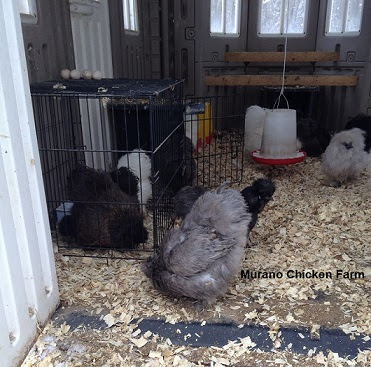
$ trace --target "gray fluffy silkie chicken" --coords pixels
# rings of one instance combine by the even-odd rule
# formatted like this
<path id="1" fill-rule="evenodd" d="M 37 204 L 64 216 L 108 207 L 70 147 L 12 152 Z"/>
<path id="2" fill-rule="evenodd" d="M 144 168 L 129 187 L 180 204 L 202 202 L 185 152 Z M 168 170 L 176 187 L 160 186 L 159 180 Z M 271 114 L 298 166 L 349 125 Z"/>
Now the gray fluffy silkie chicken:
<path id="1" fill-rule="evenodd" d="M 271 179 L 265 178 L 261 178 L 254 181 L 251 186 L 244 188 L 241 193 L 245 200 L 248 212 L 251 213 L 252 217 L 249 227 L 249 232 L 253 229 L 256 224 L 258 218 L 258 214 L 262 212 L 265 206 L 272 198 L 276 188 L 274 183 Z M 208 189 L 200 186 L 186 186 L 177 193 L 174 198 L 174 206 L 175 216 L 179 218 L 184 218 L 192 208 L 195 202 L 201 195 L 205 193 Z M 252 246 L 252 243 L 248 237 L 248 244 Z"/>
<path id="2" fill-rule="evenodd" d="M 180 227 L 171 229 L 164 237 L 160 246 L 158 253 L 148 260 L 144 268 L 145 274 L 151 278 L 155 287 L 165 293 L 175 296 L 184 296 L 201 301 L 205 305 L 210 305 L 226 293 L 231 282 L 240 269 L 246 243 L 251 216 L 247 209 L 245 201 L 241 193 L 236 190 L 228 188 L 223 184 L 218 189 L 206 192 L 198 198 L 184 219 Z"/>

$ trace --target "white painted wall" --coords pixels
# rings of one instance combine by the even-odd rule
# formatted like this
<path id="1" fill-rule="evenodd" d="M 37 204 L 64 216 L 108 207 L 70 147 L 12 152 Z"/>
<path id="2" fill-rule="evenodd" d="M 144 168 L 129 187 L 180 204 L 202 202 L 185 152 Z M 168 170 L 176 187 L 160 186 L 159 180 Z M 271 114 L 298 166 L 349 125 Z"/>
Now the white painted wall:
<path id="1" fill-rule="evenodd" d="M 59 301 L 59 297 L 50 230 L 45 199 L 29 86 L 19 11 L 15 1 L 0 1 L 0 33 L 3 37 L 0 45 L 0 214 L 0 363 L 2 367 L 14 367 L 20 363 L 36 337 L 38 324 L 44 324 L 54 311 Z"/>
<path id="2" fill-rule="evenodd" d="M 103 78 L 113 78 L 113 72 L 108 0 L 69 0 L 70 4 L 70 12 L 76 68 L 81 71 L 85 69 L 93 70 L 99 70 L 103 73 Z M 111 125 L 110 127 L 107 111 L 102 105 L 100 101 L 94 100 L 80 100 L 80 107 L 83 137 L 85 147 L 90 150 L 111 150 Z M 103 169 L 108 169 L 111 163 L 111 153 L 107 154 L 94 152 L 85 154 L 87 166 Z"/>

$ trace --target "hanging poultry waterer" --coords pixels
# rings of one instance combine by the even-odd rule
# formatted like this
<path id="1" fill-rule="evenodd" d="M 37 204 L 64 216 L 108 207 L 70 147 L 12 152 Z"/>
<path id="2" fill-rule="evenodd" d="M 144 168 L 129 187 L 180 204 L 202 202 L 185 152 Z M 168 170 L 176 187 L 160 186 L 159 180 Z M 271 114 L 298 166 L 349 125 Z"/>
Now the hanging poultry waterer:
<path id="1" fill-rule="evenodd" d="M 297 150 L 296 117 L 296 111 L 292 109 L 276 109 L 272 110 L 267 110 L 265 116 L 264 128 L 263 132 L 261 148 L 260 150 L 251 153 L 253 160 L 259 163 L 274 165 L 274 164 L 281 165 L 297 163 L 303 160 L 306 156 L 305 152 Z"/>
<path id="2" fill-rule="evenodd" d="M 276 109 L 272 110 L 266 111 L 261 148 L 261 154 L 264 156 L 280 158 L 287 158 L 297 153 L 296 145 L 297 147 L 296 138 L 296 111 L 292 109 Z"/>

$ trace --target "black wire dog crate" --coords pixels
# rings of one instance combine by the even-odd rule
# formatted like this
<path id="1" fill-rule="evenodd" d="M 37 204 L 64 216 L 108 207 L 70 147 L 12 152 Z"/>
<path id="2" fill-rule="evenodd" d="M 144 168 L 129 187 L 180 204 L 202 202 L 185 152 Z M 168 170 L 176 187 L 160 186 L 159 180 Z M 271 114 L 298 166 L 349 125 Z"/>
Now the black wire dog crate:
<path id="1" fill-rule="evenodd" d="M 59 248 L 67 251 L 76 248 L 94 250 L 94 255 L 98 255 L 103 249 L 102 256 L 106 256 L 109 249 L 111 256 L 120 257 L 112 250 L 153 250 L 152 243 L 158 244 L 171 221 L 173 192 L 189 182 L 193 173 L 185 170 L 182 92 L 182 82 L 178 80 L 126 80 L 105 79 L 101 80 L 72 80 L 57 82 L 41 82 L 30 85 L 50 222 Z M 151 242 L 151 247 L 143 244 Z"/>
<path id="2" fill-rule="evenodd" d="M 236 128 L 243 126 L 243 112 L 237 116 L 230 100 L 220 97 L 196 98 L 185 102 L 182 98 L 182 80 L 140 80 L 104 79 L 100 80 L 77 80 L 42 82 L 31 84 L 31 92 L 45 189 L 50 222 L 54 238 L 59 250 L 64 254 L 121 258 L 142 258 L 145 252 L 154 250 L 173 222 L 173 197 L 180 188 L 186 185 L 197 185 L 214 187 L 227 180 L 234 182 L 242 178 L 243 144 L 243 130 Z"/>

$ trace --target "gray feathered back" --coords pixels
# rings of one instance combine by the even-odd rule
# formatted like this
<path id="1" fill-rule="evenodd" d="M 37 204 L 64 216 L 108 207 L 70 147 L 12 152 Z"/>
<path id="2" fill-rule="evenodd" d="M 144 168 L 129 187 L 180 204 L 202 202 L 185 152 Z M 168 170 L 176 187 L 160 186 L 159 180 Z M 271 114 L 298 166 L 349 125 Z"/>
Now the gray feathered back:
<path id="1" fill-rule="evenodd" d="M 213 191 L 209 191 L 199 197 L 179 228 L 170 230 L 165 236 L 161 244 L 158 255 L 155 255 L 147 265 L 147 274 L 150 273 L 156 287 L 168 293 L 179 296 L 185 296 L 199 300 L 209 304 L 225 294 L 231 282 L 240 269 L 245 247 L 247 241 L 248 227 L 251 217 L 247 210 L 245 201 L 239 191 L 223 187 Z"/>

